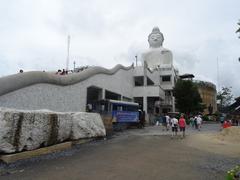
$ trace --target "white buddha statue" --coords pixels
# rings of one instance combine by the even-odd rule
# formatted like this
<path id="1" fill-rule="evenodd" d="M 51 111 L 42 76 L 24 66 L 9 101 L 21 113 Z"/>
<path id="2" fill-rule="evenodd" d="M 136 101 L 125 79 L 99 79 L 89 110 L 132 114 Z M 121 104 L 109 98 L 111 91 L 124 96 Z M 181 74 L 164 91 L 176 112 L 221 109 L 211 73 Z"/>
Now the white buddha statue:
<path id="1" fill-rule="evenodd" d="M 149 46 L 150 46 L 149 50 L 146 52 L 142 54 L 142 58 L 147 64 L 149 68 L 154 69 L 158 67 L 167 66 L 172 65 L 173 62 L 172 53 L 171 51 L 162 47 L 162 46 L 164 39 L 163 35 L 160 31 L 158 27 L 154 27 L 151 33 L 148 37 Z"/>

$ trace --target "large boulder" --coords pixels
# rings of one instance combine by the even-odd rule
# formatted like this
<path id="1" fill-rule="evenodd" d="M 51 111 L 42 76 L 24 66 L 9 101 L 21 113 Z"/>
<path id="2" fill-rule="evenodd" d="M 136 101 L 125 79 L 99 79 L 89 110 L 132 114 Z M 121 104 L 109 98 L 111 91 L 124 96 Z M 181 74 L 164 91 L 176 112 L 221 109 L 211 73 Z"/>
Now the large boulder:
<path id="1" fill-rule="evenodd" d="M 72 139 L 77 140 L 77 139 L 86 138 L 96 137 L 106 135 L 106 133 L 104 125 L 102 121 L 99 121 L 100 118 L 101 120 L 101 116 L 99 114 L 95 113 L 91 113 L 79 112 L 80 113 L 75 113 L 72 115 L 73 119 L 72 134 Z M 99 120 L 96 120 L 97 119 Z"/>
<path id="2" fill-rule="evenodd" d="M 82 112 L 80 113 L 63 113 L 50 111 L 46 110 L 36 111 L 24 111 L 9 109 L 0 109 L 0 152 L 6 153 L 10 153 L 19 152 L 25 150 L 31 150 L 36 149 L 40 147 L 48 146 L 62 142 L 68 140 L 75 140 L 83 138 L 89 138 L 94 137 L 105 136 L 106 132 L 101 118 L 99 114 Z"/>

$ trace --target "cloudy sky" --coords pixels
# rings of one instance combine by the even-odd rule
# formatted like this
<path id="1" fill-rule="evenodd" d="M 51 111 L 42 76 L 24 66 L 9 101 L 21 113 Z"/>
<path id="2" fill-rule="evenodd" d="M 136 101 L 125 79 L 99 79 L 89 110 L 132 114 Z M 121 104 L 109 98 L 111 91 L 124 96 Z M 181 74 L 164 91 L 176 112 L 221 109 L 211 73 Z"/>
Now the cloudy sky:
<path id="1" fill-rule="evenodd" d="M 240 18 L 240 0 L 234 0 L 141 0 L 65 0 L 0 0 L 0 76 L 3 76 L 15 73 L 22 69 L 25 71 L 34 70 L 41 70 L 52 71 L 65 68 L 66 64 L 67 48 L 67 36 L 71 34 L 70 55 L 70 68 L 73 68 L 73 61 L 76 61 L 76 66 L 89 65 L 98 65 L 110 68 L 117 64 L 130 65 L 134 60 L 135 55 L 141 56 L 141 53 L 148 49 L 148 45 L 147 38 L 153 27 L 158 26 L 164 35 L 165 39 L 163 46 L 173 52 L 175 66 L 179 69 L 180 74 L 187 73 L 193 73 L 197 79 L 210 81 L 221 86 L 231 86 L 236 97 L 240 95 L 240 85 L 239 76 L 240 62 L 237 61 L 240 56 L 240 40 L 235 32 L 237 29 L 237 23 Z M 219 81 L 217 81 L 217 58 L 219 66 Z"/>

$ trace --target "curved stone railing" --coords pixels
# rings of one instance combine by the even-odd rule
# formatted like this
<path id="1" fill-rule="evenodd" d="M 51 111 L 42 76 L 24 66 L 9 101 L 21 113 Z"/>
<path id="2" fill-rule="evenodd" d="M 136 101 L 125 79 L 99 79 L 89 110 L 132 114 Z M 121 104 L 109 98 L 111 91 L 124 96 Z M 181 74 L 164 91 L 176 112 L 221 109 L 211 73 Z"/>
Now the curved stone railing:
<path id="1" fill-rule="evenodd" d="M 105 74 L 110 75 L 115 74 L 118 70 L 122 69 L 125 70 L 129 70 L 133 68 L 133 65 L 126 67 L 119 64 L 114 67 L 115 68 L 109 69 L 107 69 L 102 67 L 98 67 L 98 66 L 90 68 L 78 73 L 74 73 L 66 75 L 59 75 L 51 73 L 46 72 L 34 71 L 21 73 L 7 76 L 0 78 L 0 96 L 4 95 L 5 94 L 22 88 L 36 84 L 43 83 L 58 85 L 63 86 L 72 85 L 80 82 L 87 79 L 92 76 L 96 75 L 97 74 Z"/>

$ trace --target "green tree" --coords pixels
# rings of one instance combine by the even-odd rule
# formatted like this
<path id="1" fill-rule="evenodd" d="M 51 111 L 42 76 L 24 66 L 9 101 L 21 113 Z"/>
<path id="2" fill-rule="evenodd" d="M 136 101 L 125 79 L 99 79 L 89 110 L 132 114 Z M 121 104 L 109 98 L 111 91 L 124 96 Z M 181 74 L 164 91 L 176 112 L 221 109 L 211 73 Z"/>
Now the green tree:
<path id="1" fill-rule="evenodd" d="M 231 92 L 231 87 L 222 87 L 221 92 L 220 90 L 217 94 L 217 99 L 220 103 L 220 111 L 224 108 L 226 108 L 232 103 L 233 99 L 232 90 Z"/>
<path id="2" fill-rule="evenodd" d="M 173 90 L 173 93 L 175 97 L 176 101 L 176 106 L 180 112 L 182 112 L 188 115 L 192 113 L 200 112 L 204 112 L 203 111 L 205 107 L 202 103 L 202 100 L 198 91 L 198 89 L 197 85 L 193 82 L 189 80 L 178 80 Z"/>

